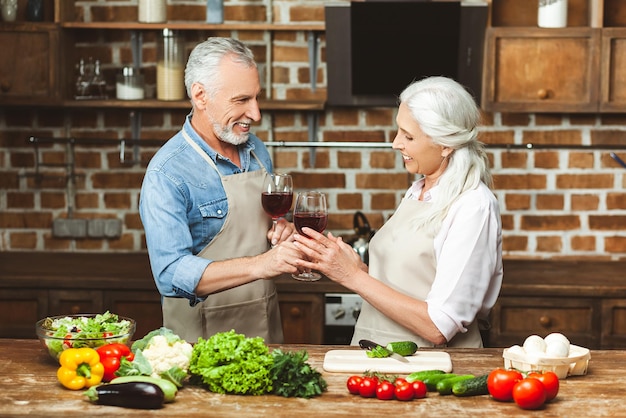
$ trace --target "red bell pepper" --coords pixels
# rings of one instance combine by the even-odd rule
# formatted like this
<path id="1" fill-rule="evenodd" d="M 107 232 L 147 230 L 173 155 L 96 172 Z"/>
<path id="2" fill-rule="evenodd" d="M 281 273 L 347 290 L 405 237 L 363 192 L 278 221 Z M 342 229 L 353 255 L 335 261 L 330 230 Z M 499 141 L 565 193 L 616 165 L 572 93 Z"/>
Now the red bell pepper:
<path id="1" fill-rule="evenodd" d="M 127 345 L 119 343 L 110 343 L 97 348 L 97 351 L 100 357 L 100 361 L 104 367 L 104 375 L 102 381 L 109 382 L 116 377 L 115 372 L 119 369 L 121 362 L 121 358 L 123 357 L 130 361 L 134 360 L 134 354 Z"/>

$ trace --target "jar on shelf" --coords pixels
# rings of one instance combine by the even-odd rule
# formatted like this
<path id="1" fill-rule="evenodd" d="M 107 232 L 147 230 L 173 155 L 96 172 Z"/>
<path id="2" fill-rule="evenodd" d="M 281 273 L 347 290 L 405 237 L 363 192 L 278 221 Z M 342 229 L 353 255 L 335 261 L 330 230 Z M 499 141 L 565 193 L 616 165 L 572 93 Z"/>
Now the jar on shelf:
<path id="1" fill-rule="evenodd" d="M 567 14 L 568 0 L 539 0 L 538 13 L 538 26 L 545 28 L 562 28 L 567 26 Z"/>
<path id="2" fill-rule="evenodd" d="M 184 82 L 184 72 L 185 62 L 184 39 L 178 32 L 168 29 L 163 29 L 158 46 L 157 65 L 157 99 L 162 100 L 184 100 L 186 93 Z"/>
<path id="3" fill-rule="evenodd" d="M 144 89 L 144 76 L 142 75 L 132 67 L 124 67 L 121 74 L 117 74 L 116 87 L 116 98 L 122 100 L 141 100 L 145 98 Z"/>
<path id="4" fill-rule="evenodd" d="M 145 23 L 160 23 L 166 21 L 166 15 L 167 9 L 166 4 L 166 0 L 139 0 L 138 5 L 138 21 Z"/>

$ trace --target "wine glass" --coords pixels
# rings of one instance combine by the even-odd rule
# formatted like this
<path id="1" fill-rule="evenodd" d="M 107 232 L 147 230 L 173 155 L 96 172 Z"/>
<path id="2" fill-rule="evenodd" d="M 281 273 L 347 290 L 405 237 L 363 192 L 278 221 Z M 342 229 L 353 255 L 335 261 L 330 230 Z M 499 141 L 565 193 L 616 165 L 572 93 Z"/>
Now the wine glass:
<path id="1" fill-rule="evenodd" d="M 274 230 L 279 218 L 285 216 L 292 206 L 293 198 L 293 191 L 292 178 L 289 174 L 273 173 L 265 178 L 261 198 L 262 205 L 264 210 L 272 219 Z"/>
<path id="2" fill-rule="evenodd" d="M 294 210 L 294 225 L 299 233 L 306 236 L 302 229 L 304 227 L 309 227 L 321 233 L 326 229 L 328 216 L 326 197 L 323 193 L 316 191 L 307 191 L 298 193 Z M 304 272 L 296 275 L 292 275 L 293 278 L 303 281 L 315 281 L 321 278 L 321 274 L 307 270 Z"/>

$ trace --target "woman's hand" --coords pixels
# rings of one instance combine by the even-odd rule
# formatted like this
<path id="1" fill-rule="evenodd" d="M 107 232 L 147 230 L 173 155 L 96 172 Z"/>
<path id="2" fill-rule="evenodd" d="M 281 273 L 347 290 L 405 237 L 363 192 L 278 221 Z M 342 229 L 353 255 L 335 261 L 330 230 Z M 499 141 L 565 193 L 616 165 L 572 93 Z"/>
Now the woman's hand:
<path id="1" fill-rule="evenodd" d="M 309 269 L 319 271 L 332 280 L 345 285 L 353 278 L 355 277 L 359 270 L 367 271 L 367 267 L 350 245 L 346 244 L 341 237 L 335 237 L 330 232 L 325 236 L 310 228 L 304 228 L 305 236 L 298 234 L 294 234 L 294 245 L 303 252 L 306 257 L 298 262 L 298 266 L 302 269 Z"/>

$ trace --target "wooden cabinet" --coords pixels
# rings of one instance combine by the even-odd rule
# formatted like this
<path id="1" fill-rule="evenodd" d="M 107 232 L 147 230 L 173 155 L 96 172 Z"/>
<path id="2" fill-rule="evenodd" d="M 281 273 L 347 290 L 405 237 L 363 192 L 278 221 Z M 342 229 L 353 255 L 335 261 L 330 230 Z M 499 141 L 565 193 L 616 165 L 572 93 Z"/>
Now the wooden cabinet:
<path id="1" fill-rule="evenodd" d="M 485 110 L 508 112 L 562 112 L 571 113 L 622 112 L 626 103 L 626 52 L 624 40 L 626 36 L 626 13 L 618 0 L 569 0 L 567 28 L 537 28 L 537 2 L 516 2 L 512 0 L 492 0 L 491 26 L 487 31 L 485 49 L 485 67 L 483 73 L 482 105 Z"/>
<path id="2" fill-rule="evenodd" d="M 623 272 L 626 266 L 623 262 L 520 260 L 504 260 L 504 279 L 499 298 L 491 313 L 491 327 L 489 331 L 489 347 L 508 347 L 516 344 L 521 345 L 529 335 L 536 334 L 544 337 L 551 332 L 560 332 L 567 336 L 572 343 L 592 349 L 626 348 L 626 283 L 623 277 Z"/>
<path id="3" fill-rule="evenodd" d="M 529 335 L 536 334 L 544 337 L 553 332 L 559 332 L 565 335 L 575 344 L 586 347 L 598 347 L 600 343 L 600 320 L 601 316 L 599 302 L 587 298 L 529 297 L 500 297 L 492 312 L 492 326 L 490 336 L 490 344 L 496 342 L 501 346 L 521 345 Z"/>
<path id="4" fill-rule="evenodd" d="M 487 30 L 486 49 L 486 66 L 484 76 L 483 102 L 486 110 L 513 112 L 535 111 L 540 112 L 596 112 L 598 107 L 601 33 L 598 29 L 584 28 L 574 28 L 556 31 L 549 29 L 491 28 Z"/>
<path id="5" fill-rule="evenodd" d="M 321 344 L 323 339 L 324 309 L 324 294 L 316 293 L 279 293 L 279 302 L 285 343 L 290 344 Z"/>
<path id="6" fill-rule="evenodd" d="M 46 316 L 101 312 L 108 311 L 135 319 L 137 323 L 136 338 L 141 338 L 148 332 L 162 326 L 161 297 L 154 284 L 147 254 L 139 253 L 104 253 L 0 252 L 0 338 L 36 338 L 35 323 Z M 323 340 L 325 293 L 347 292 L 344 288 L 326 279 L 313 283 L 305 283 L 294 280 L 289 274 L 276 279 L 285 343 L 322 344 Z"/>
<path id="7" fill-rule="evenodd" d="M 0 45 L 2 45 L 2 52 L 0 56 L 0 104 L 9 103 L 28 103 L 36 100 L 41 103 L 54 103 L 60 99 L 59 60 L 59 30 L 54 24 L 36 24 L 0 23 Z"/>

